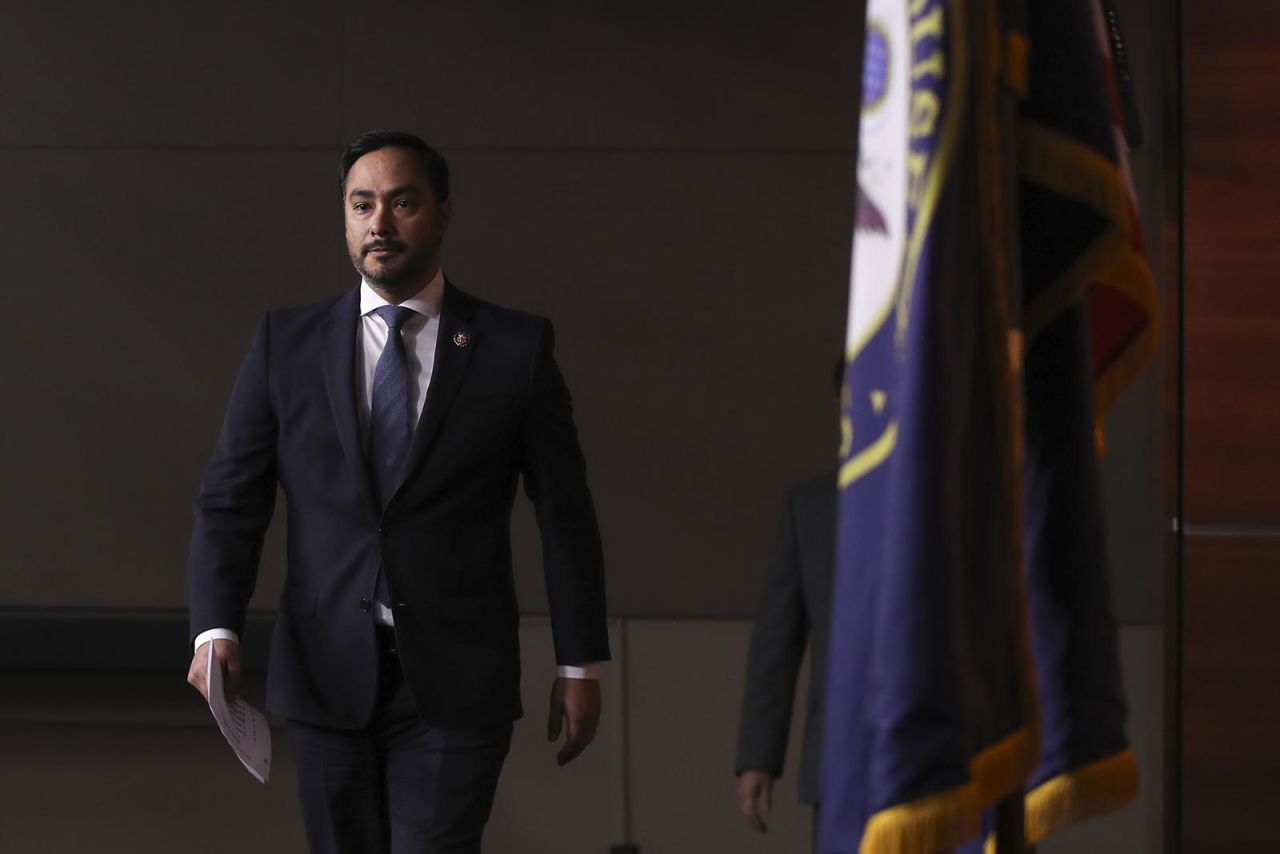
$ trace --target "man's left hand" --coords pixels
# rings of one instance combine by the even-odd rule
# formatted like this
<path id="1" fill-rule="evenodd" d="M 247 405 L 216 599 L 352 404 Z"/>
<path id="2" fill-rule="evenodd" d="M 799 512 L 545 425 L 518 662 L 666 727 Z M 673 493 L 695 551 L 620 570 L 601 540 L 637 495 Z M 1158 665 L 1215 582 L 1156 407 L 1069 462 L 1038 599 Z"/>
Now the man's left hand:
<path id="1" fill-rule="evenodd" d="M 548 726 L 548 741 L 553 742 L 559 738 L 563 724 L 566 736 L 565 741 L 557 755 L 557 762 L 561 767 L 576 758 L 593 740 L 597 732 L 602 706 L 600 683 L 598 679 L 584 679 L 557 677 L 553 683 L 551 690 Z"/>

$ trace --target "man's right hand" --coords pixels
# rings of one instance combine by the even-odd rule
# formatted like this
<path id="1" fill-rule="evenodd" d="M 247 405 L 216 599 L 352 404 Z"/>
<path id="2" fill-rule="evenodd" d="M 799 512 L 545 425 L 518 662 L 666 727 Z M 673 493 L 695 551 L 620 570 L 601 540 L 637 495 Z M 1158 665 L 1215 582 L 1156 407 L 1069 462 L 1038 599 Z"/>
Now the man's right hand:
<path id="1" fill-rule="evenodd" d="M 214 644 L 215 658 L 222 669 L 225 699 L 229 703 L 234 702 L 240 691 L 240 656 L 238 643 L 230 640 L 219 640 L 215 639 L 204 643 L 195 651 L 188 674 L 187 680 L 207 701 L 209 644 Z"/>
<path id="2" fill-rule="evenodd" d="M 766 771 L 754 770 L 745 770 L 738 775 L 737 788 L 737 795 L 742 816 L 751 828 L 761 833 L 767 833 L 766 819 L 771 809 L 772 799 L 773 776 Z"/>

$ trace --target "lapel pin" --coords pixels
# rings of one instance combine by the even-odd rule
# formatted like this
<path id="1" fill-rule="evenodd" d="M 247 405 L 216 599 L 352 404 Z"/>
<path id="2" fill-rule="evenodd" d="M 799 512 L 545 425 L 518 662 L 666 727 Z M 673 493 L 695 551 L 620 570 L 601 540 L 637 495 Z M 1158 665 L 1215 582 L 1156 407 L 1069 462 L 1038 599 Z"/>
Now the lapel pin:
<path id="1" fill-rule="evenodd" d="M 452 339 L 455 345 L 460 348 L 465 348 L 469 346 L 471 342 L 471 336 L 465 332 L 460 331 L 455 333 Z"/>

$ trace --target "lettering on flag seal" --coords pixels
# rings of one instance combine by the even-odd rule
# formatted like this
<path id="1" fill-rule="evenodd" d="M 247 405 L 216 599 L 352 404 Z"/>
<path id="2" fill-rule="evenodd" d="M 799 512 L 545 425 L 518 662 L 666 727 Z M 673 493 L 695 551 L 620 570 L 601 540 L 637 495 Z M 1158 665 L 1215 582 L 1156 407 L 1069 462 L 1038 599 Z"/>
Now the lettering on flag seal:
<path id="1" fill-rule="evenodd" d="M 863 74 L 863 100 L 857 180 L 857 201 L 848 325 L 848 361 L 854 360 L 870 335 L 883 323 L 892 308 L 906 248 L 908 111 L 910 95 L 910 59 L 906 39 L 908 23 L 906 4 L 870 0 Z"/>
<path id="2" fill-rule="evenodd" d="M 928 273 L 924 257 L 931 223 L 952 147 L 955 106 L 947 96 L 947 38 L 944 0 L 916 0 L 910 4 L 891 0 L 869 0 L 864 57 L 855 225 L 846 345 L 848 373 L 843 403 L 840 485 L 843 489 L 883 463 L 893 451 L 897 436 L 893 384 L 902 351 L 916 280 Z"/>

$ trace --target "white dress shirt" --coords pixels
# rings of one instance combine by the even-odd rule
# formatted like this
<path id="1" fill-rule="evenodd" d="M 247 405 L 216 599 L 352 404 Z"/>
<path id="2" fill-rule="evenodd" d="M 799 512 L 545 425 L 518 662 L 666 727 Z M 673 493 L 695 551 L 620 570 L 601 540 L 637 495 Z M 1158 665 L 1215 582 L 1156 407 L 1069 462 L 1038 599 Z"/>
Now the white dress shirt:
<path id="1" fill-rule="evenodd" d="M 420 419 L 434 367 L 434 359 L 440 323 L 440 313 L 444 289 L 443 271 L 438 271 L 428 285 L 398 305 L 415 311 L 416 315 L 403 324 L 401 331 L 406 353 L 409 384 L 408 399 L 413 408 L 415 425 Z M 361 436 L 369 435 L 368 425 L 372 407 L 373 378 L 377 363 L 386 345 L 389 330 L 382 318 L 375 313 L 376 309 L 391 304 L 380 296 L 365 280 L 360 285 L 360 320 L 357 330 L 357 357 L 361 362 L 357 375 Z M 559 666 L 556 671 L 559 676 L 571 678 L 599 678 L 600 663 L 590 663 L 582 666 Z M 233 630 L 216 628 L 200 633 L 193 642 L 196 649 L 211 639 L 227 639 L 238 643 L 238 637 Z M 374 602 L 374 615 L 377 622 L 386 625 L 394 625 L 393 612 L 384 602 Z"/>
<path id="2" fill-rule="evenodd" d="M 433 374 L 435 352 L 440 322 L 440 310 L 444 286 L 443 274 L 438 272 L 428 285 L 398 305 L 416 313 L 402 325 L 401 336 L 406 350 L 409 388 L 408 399 L 412 408 L 414 425 L 420 420 L 428 387 Z M 372 405 L 373 381 L 377 363 L 386 345 L 389 329 L 375 310 L 392 304 L 383 299 L 367 282 L 362 282 L 360 289 L 360 321 L 357 333 L 357 353 L 362 362 L 361 368 L 357 373 L 361 435 L 367 437 Z"/>

